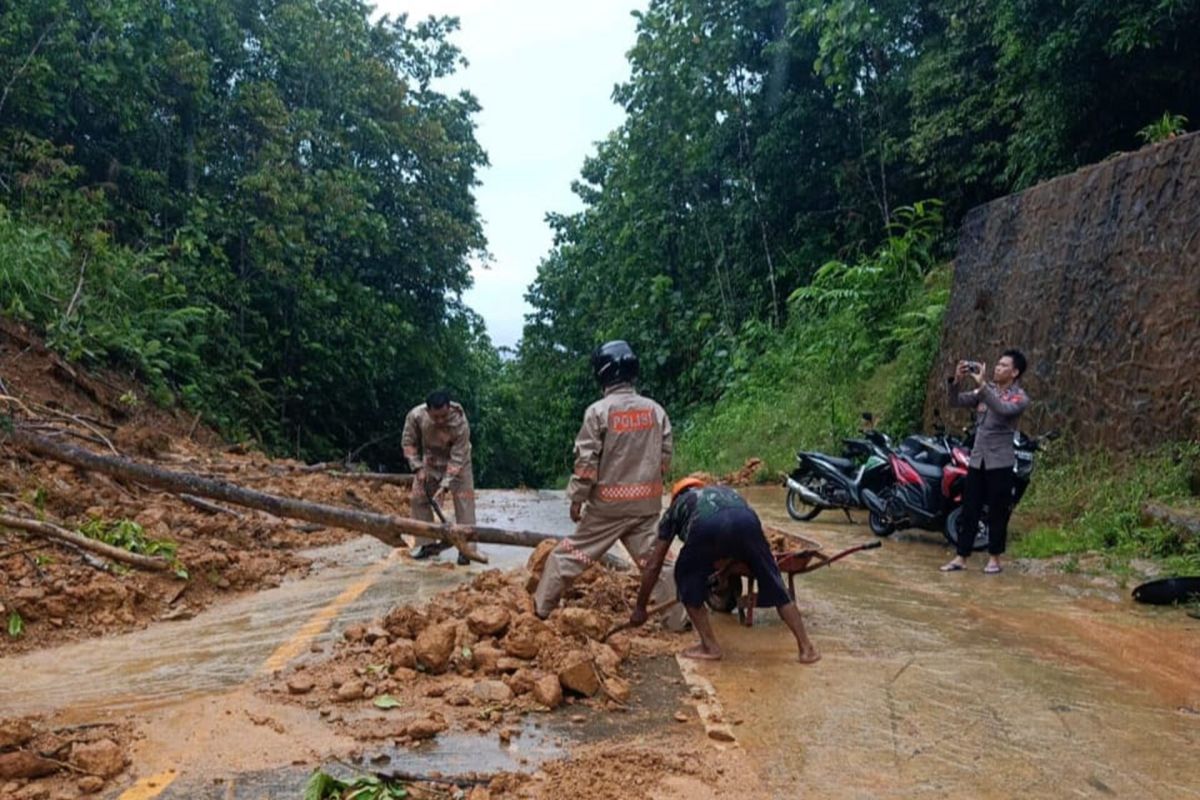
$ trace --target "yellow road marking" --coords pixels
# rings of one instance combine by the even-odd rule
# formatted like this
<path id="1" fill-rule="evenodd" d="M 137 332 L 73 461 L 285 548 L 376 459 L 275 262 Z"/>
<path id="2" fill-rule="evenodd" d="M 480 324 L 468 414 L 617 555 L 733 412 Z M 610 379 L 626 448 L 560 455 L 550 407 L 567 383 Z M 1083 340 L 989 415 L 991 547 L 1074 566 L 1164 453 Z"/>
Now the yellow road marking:
<path id="1" fill-rule="evenodd" d="M 361 577 L 315 614 L 286 642 L 279 646 L 264 662 L 261 672 L 269 673 L 283 667 L 310 645 L 311 641 L 328 627 L 342 609 L 355 600 L 372 585 L 382 572 L 400 559 L 398 548 L 386 559 L 370 567 Z M 153 800 L 169 787 L 179 774 L 174 768 L 142 779 L 118 796 L 118 800 Z"/>
<path id="2" fill-rule="evenodd" d="M 141 779 L 119 796 L 118 800 L 150 800 L 158 796 L 174 781 L 178 774 L 175 770 L 171 769 L 161 773 Z"/>
<path id="3" fill-rule="evenodd" d="M 312 640 L 326 629 L 343 608 L 355 600 L 376 581 L 379 574 L 398 560 L 400 551 L 396 549 L 387 559 L 372 566 L 360 579 L 349 586 L 325 607 L 320 610 L 299 629 L 294 636 L 275 650 L 265 662 L 261 671 L 266 674 L 280 669 L 310 646 Z"/>

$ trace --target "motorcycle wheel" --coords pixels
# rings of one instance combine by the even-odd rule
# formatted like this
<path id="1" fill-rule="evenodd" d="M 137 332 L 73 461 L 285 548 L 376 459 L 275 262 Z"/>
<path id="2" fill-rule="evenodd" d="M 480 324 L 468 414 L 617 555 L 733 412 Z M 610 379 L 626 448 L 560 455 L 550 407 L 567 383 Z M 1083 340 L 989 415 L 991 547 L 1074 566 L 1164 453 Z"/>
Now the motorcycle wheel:
<path id="1" fill-rule="evenodd" d="M 787 493 L 785 502 L 787 511 L 790 517 L 798 521 L 808 521 L 812 519 L 820 513 L 821 507 L 809 504 L 796 490 L 789 489 Z"/>
<path id="2" fill-rule="evenodd" d="M 880 537 L 886 537 L 895 532 L 895 526 L 887 522 L 877 513 L 871 511 L 869 514 L 868 525 L 872 533 Z"/>
<path id="3" fill-rule="evenodd" d="M 957 548 L 959 527 L 963 507 L 959 506 L 952 511 L 946 518 L 944 530 L 945 538 Z M 973 550 L 980 551 L 987 548 L 989 541 L 989 534 L 986 519 L 986 506 L 981 514 L 981 519 L 978 526 L 973 544 Z"/>

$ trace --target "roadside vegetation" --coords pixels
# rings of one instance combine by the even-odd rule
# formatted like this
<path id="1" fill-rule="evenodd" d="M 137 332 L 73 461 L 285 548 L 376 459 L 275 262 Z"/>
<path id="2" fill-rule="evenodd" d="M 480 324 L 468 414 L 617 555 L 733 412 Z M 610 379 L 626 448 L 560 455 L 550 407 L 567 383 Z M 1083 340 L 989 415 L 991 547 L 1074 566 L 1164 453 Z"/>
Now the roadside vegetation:
<path id="1" fill-rule="evenodd" d="M 0 314 L 30 324 L 68 359 L 135 373 L 158 404 L 182 403 L 233 439 L 253 441 L 274 454 L 321 460 L 351 455 L 384 469 L 400 467 L 399 436 L 405 412 L 439 384 L 452 388 L 472 418 L 477 480 L 481 486 L 556 485 L 567 475 L 581 411 L 596 395 L 587 356 L 602 340 L 627 338 L 642 358 L 642 388 L 666 406 L 678 428 L 678 470 L 732 471 L 751 455 L 765 459 L 764 477 L 788 468 L 798 447 L 836 447 L 870 409 L 893 434 L 916 428 L 951 278 L 956 231 L 970 208 L 1120 152 L 1180 136 L 1200 111 L 1189 77 L 1200 71 L 1200 50 L 1187 44 L 1200 25 L 1200 0 L 1092 0 L 1071 4 L 824 0 L 652 0 L 638 13 L 628 80 L 613 91 L 626 119 L 586 158 L 575 186 L 582 210 L 547 215 L 555 237 L 526 296 L 533 309 L 516 351 L 500 353 L 462 297 L 486 245 L 472 190 L 488 158 L 475 138 L 476 99 L 437 88 L 462 65 L 453 18 L 379 18 L 360 0 L 210 0 L 179 4 L 11 0 L 0 24 Z M 1119 520 L 1036 529 L 1025 546 L 1050 553 L 1084 545 L 1185 557 L 1132 523 L 1116 499 L 1135 489 L 1102 486 L 1110 473 L 1137 484 L 1137 468 L 1078 472 L 1092 517 Z M 1039 494 L 1055 482 L 1047 470 L 1036 478 L 1031 503 L 1048 509 L 1067 505 Z"/>
<path id="2" fill-rule="evenodd" d="M 1078 571 L 1082 558 L 1099 554 L 1105 570 L 1125 572 L 1131 559 L 1156 559 L 1168 573 L 1200 574 L 1200 537 L 1150 518 L 1145 512 L 1146 503 L 1157 502 L 1200 515 L 1200 443 L 1192 442 L 1164 446 L 1149 454 L 1118 459 L 1101 451 L 1060 456 L 1052 453 L 1039 464 L 1037 474 L 1015 517 L 1013 554 L 1021 557 L 1048 558 L 1060 556 L 1064 571 Z"/>

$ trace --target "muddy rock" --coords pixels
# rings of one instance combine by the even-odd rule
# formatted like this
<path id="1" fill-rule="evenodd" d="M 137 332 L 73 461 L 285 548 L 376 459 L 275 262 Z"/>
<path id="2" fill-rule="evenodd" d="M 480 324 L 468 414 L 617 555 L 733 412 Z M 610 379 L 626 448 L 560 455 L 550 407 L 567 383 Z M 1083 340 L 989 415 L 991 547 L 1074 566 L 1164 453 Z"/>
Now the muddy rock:
<path id="1" fill-rule="evenodd" d="M 436 674 L 444 672 L 448 666 L 455 647 L 457 623 L 449 622 L 429 627 L 422 631 L 415 641 L 414 649 L 417 662 L 430 672 Z"/>
<path id="2" fill-rule="evenodd" d="M 611 646 L 598 642 L 589 642 L 589 653 L 600 671 L 606 675 L 616 675 L 623 659 Z"/>
<path id="3" fill-rule="evenodd" d="M 600 690 L 600 684 L 594 664 L 586 652 L 576 651 L 567 656 L 562 667 L 558 673 L 558 678 L 564 689 L 589 697 L 594 695 Z"/>
<path id="4" fill-rule="evenodd" d="M 363 640 L 366 635 L 366 627 L 360 624 L 349 625 L 344 631 L 343 634 L 344 639 L 349 642 L 357 642 Z"/>
<path id="5" fill-rule="evenodd" d="M 26 743 L 35 736 L 35 731 L 31 723 L 25 720 L 0 720 L 0 750 L 17 747 Z"/>
<path id="6" fill-rule="evenodd" d="M 530 573 L 525 586 L 527 592 L 531 594 L 535 592 L 543 572 L 546 561 L 551 553 L 557 546 L 558 541 L 549 539 L 541 542 L 534 550 L 527 562 L 527 569 Z"/>
<path id="7" fill-rule="evenodd" d="M 492 796 L 487 788 L 480 786 L 476 786 L 466 795 L 466 800 L 491 800 Z"/>
<path id="8" fill-rule="evenodd" d="M 98 792 L 105 786 L 105 780 L 98 776 L 91 775 L 80 778 L 77 782 L 77 786 L 80 791 L 85 794 L 93 794 Z"/>
<path id="9" fill-rule="evenodd" d="M 513 690 L 502 681 L 489 679 L 480 681 L 473 687 L 473 695 L 484 704 L 501 704 L 511 702 L 514 696 Z"/>
<path id="10" fill-rule="evenodd" d="M 384 628 L 395 638 L 415 639 L 428 625 L 428 619 L 419 610 L 406 606 L 398 606 L 391 611 L 384 620 Z"/>
<path id="11" fill-rule="evenodd" d="M 527 667 L 532 663 L 529 660 L 505 656 L 498 659 L 496 667 L 500 672 L 511 673 Z"/>
<path id="12" fill-rule="evenodd" d="M 58 766 L 53 762 L 38 755 L 27 751 L 16 751 L 14 752 L 0 754 L 0 780 L 25 779 L 42 777 L 53 774 L 58 770 Z"/>
<path id="13" fill-rule="evenodd" d="M 315 681 L 310 676 L 300 674 L 291 676 L 287 682 L 287 689 L 289 694 L 296 695 L 306 694 L 312 691 L 315 687 Z"/>
<path id="14" fill-rule="evenodd" d="M 551 709 L 557 708 L 563 701 L 562 685 L 557 675 L 546 675 L 535 680 L 532 690 L 532 696 L 536 702 Z"/>
<path id="15" fill-rule="evenodd" d="M 414 642 L 410 639 L 405 638 L 401 638 L 391 644 L 388 651 L 388 659 L 393 668 L 415 669 L 416 665 L 416 659 Z"/>
<path id="16" fill-rule="evenodd" d="M 604 678 L 602 684 L 605 694 L 614 701 L 623 705 L 628 703 L 631 693 L 631 686 L 628 682 L 618 677 L 613 676 Z"/>
<path id="17" fill-rule="evenodd" d="M 363 681 L 359 680 L 350 680 L 338 688 L 336 695 L 337 700 L 341 702 L 349 702 L 361 699 L 364 697 L 366 687 Z"/>
<path id="18" fill-rule="evenodd" d="M 405 735 L 415 740 L 424 740 L 433 738 L 443 731 L 447 729 L 448 725 L 445 721 L 433 718 L 425 718 L 413 722 L 407 725 L 404 730 Z"/>
<path id="19" fill-rule="evenodd" d="M 565 632 L 598 640 L 602 638 L 609 628 L 603 618 L 593 610 L 584 608 L 569 607 L 560 610 L 555 617 Z"/>
<path id="20" fill-rule="evenodd" d="M 75 744 L 72 749 L 71 760 L 73 764 L 87 773 L 105 778 L 110 778 L 120 773 L 125 768 L 125 759 L 124 754 L 119 745 L 111 740 L 105 739 L 91 743 Z"/>
<path id="21" fill-rule="evenodd" d="M 520 617 L 511 627 L 508 633 L 501 642 L 502 647 L 509 656 L 528 659 L 536 657 L 541 649 L 539 639 L 541 635 L 546 629 L 544 624 L 533 615 Z"/>
<path id="22" fill-rule="evenodd" d="M 368 644 L 374 644 L 380 640 L 384 640 L 385 645 L 389 637 L 387 630 L 378 625 L 373 625 L 366 628 L 364 635 L 365 639 Z"/>
<path id="23" fill-rule="evenodd" d="M 499 668 L 499 663 L 506 658 L 503 651 L 493 646 L 484 644 L 481 644 L 473 649 L 473 661 L 475 669 L 486 674 L 491 674 L 497 672 Z"/>
<path id="24" fill-rule="evenodd" d="M 480 636 L 500 636 L 508 627 L 511 621 L 511 615 L 509 611 L 501 606 L 493 605 L 478 608 L 470 612 L 467 619 L 467 623 L 471 631 Z"/>
<path id="25" fill-rule="evenodd" d="M 514 693 L 518 695 L 522 695 L 531 692 L 536 682 L 542 674 L 528 668 L 521 668 L 514 672 L 508 680 L 507 683 Z"/>

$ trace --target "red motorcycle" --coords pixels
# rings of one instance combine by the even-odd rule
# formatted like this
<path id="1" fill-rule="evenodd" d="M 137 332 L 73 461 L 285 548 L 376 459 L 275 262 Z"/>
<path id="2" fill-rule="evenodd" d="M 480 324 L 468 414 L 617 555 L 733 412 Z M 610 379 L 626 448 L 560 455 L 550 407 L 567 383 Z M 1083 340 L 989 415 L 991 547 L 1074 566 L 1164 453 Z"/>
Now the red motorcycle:
<path id="1" fill-rule="evenodd" d="M 970 458 L 968 449 L 942 437 L 949 458 L 939 464 L 940 459 L 929 461 L 907 454 L 894 452 L 888 455 L 894 481 L 878 493 L 863 491 L 864 499 L 873 516 L 878 516 L 880 524 L 893 525 L 897 530 L 913 527 L 941 532 L 951 544 L 957 545 L 966 477 Z M 1033 454 L 1046 442 L 1058 437 L 1058 431 L 1052 431 L 1040 437 L 1029 438 L 1017 433 L 1014 442 L 1016 455 L 1013 505 L 1019 502 L 1030 482 L 1034 461 Z M 974 534 L 973 550 L 985 549 L 988 543 L 987 510 L 985 506 Z"/>

